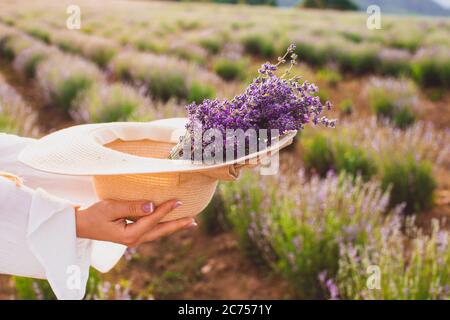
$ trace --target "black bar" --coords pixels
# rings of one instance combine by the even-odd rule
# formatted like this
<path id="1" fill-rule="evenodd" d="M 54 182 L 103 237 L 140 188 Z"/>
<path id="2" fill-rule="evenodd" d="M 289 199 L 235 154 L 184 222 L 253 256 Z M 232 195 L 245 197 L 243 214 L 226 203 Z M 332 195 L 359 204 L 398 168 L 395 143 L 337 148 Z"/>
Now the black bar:
<path id="1" fill-rule="evenodd" d="M 0 311 L 4 314 L 8 314 L 7 310 L 17 317 L 20 313 L 47 314 L 51 313 L 61 319 L 68 315 L 92 318 L 93 314 L 105 315 L 105 311 L 114 314 L 114 318 L 121 317 L 126 320 L 131 320 L 131 316 L 148 319 L 247 319 L 319 319 L 325 316 L 344 316 L 348 318 L 354 318 L 378 317 L 382 320 L 393 315 L 396 310 L 404 319 L 408 316 L 418 316 L 422 314 L 428 317 L 434 314 L 443 315 L 447 313 L 450 307 L 450 301 L 330 301 L 308 300 L 224 300 L 220 301 L 210 300 L 188 300 L 182 301 L 176 300 L 138 301 L 15 301 L 0 301 Z"/>

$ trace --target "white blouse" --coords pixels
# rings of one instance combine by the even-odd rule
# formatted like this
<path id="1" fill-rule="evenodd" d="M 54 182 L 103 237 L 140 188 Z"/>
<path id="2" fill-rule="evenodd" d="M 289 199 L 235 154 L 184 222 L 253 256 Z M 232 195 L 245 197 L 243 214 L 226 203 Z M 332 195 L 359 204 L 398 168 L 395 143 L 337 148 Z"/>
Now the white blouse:
<path id="1" fill-rule="evenodd" d="M 90 178 L 58 175 L 41 172 L 26 166 L 17 160 L 18 155 L 23 148 L 36 140 L 0 133 L 0 171 L 14 174 L 22 179 L 23 185 L 0 176 L 0 273 L 36 278 L 47 279 L 58 299 L 82 299 L 85 293 L 85 289 L 91 265 L 102 272 L 107 272 L 116 264 L 127 247 L 113 243 L 77 238 L 73 205 L 88 206 L 98 201 Z"/>

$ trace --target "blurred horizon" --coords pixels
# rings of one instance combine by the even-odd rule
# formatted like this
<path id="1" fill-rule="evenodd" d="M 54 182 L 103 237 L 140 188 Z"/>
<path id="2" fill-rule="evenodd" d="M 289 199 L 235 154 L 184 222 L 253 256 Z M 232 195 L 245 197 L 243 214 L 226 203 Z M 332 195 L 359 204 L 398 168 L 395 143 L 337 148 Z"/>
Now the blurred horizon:
<path id="1" fill-rule="evenodd" d="M 366 11 L 367 7 L 371 5 L 379 5 L 382 13 L 393 14 L 435 16 L 450 16 L 450 0 L 351 0 L 359 9 L 359 11 Z M 279 7 L 294 7 L 304 2 L 306 0 L 276 0 Z"/>

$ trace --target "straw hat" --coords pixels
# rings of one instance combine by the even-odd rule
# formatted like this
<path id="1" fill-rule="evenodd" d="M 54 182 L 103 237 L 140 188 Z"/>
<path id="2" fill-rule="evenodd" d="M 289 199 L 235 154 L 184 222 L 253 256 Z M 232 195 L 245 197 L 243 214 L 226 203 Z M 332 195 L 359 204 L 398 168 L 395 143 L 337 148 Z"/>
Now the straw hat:
<path id="1" fill-rule="evenodd" d="M 295 132 L 289 133 L 265 150 L 228 162 L 210 165 L 197 164 L 187 160 L 171 160 L 167 159 L 172 148 L 184 133 L 187 118 L 172 118 L 143 123 L 139 122 L 123 122 L 79 125 L 58 131 L 44 137 L 24 149 L 19 156 L 20 161 L 35 169 L 56 174 L 92 176 L 97 195 L 100 199 L 133 200 L 150 199 L 157 205 L 169 199 L 178 199 L 184 204 L 165 217 L 165 221 L 196 215 L 206 207 L 213 195 L 219 180 L 233 180 L 237 178 L 242 167 L 249 166 L 249 159 L 259 159 L 275 153 L 292 142 Z"/>

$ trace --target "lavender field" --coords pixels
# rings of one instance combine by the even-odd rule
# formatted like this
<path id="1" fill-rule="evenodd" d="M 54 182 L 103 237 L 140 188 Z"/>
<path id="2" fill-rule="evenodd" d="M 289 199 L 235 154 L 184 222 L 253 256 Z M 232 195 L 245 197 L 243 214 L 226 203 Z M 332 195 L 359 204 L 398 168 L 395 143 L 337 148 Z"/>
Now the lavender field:
<path id="1" fill-rule="evenodd" d="M 299 133 L 291 146 L 282 151 L 280 174 L 273 176 L 261 176 L 255 171 L 246 171 L 237 182 L 222 182 L 207 209 L 198 216 L 200 229 L 193 233 L 183 232 L 128 251 L 113 271 L 104 274 L 91 270 L 86 299 L 450 299 L 450 18 L 382 15 L 382 30 L 366 28 L 367 15 L 363 12 L 216 4 L 199 2 L 145 1 L 75 1 L 81 9 L 81 29 L 68 30 L 66 9 L 73 1 L 0 1 L 0 131 L 37 138 L 58 129 L 85 123 L 125 121 L 144 121 L 186 115 L 185 105 L 214 98 L 230 99 L 244 91 L 265 61 L 276 62 L 292 42 L 299 60 L 292 70 L 320 88 L 317 94 L 324 104 L 329 100 L 334 106 L 326 115 L 337 120 L 336 128 L 308 127 Z M 0 275 L 0 299 L 55 299 L 46 281 Z"/>

